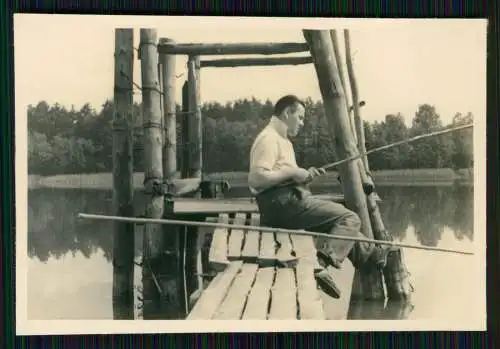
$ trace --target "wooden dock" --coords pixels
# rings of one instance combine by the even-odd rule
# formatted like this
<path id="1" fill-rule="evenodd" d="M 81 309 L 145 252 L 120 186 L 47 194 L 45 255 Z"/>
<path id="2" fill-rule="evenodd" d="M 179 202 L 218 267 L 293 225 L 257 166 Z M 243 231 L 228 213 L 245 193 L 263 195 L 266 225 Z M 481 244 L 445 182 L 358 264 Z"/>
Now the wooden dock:
<path id="1" fill-rule="evenodd" d="M 141 28 L 138 57 L 141 62 L 142 119 L 131 120 L 132 97 L 133 79 L 133 29 L 115 30 L 115 100 L 113 156 L 114 161 L 113 180 L 114 214 L 133 217 L 133 128 L 141 123 L 144 166 L 144 191 L 147 195 L 144 217 L 159 220 L 163 218 L 212 219 L 258 225 L 259 213 L 257 204 L 249 199 L 231 200 L 219 199 L 203 186 L 203 140 L 200 89 L 200 69 L 205 68 L 248 66 L 314 64 L 330 133 L 336 138 L 334 157 L 348 162 L 338 168 L 344 195 L 325 198 L 341 203 L 360 217 L 362 234 L 368 238 L 385 239 L 386 230 L 381 219 L 373 182 L 369 174 L 367 162 L 352 158 L 361 151 L 357 143 L 363 144 L 362 128 L 352 126 L 344 84 L 339 74 L 341 63 L 335 51 L 338 46 L 334 31 L 303 29 L 304 42 L 272 43 L 176 43 L 172 38 L 159 38 L 155 29 Z M 383 276 L 376 268 L 356 272 L 355 287 L 351 290 L 354 270 L 348 260 L 340 270 L 331 269 L 333 278 L 342 292 L 341 300 L 334 300 L 317 289 L 314 274 L 319 267 L 313 237 L 232 229 L 216 229 L 208 234 L 206 229 L 188 229 L 198 233 L 193 240 L 186 227 L 167 226 L 151 222 L 144 225 L 143 256 L 143 315 L 145 319 L 164 305 L 162 290 L 169 287 L 167 274 L 172 268 L 169 255 L 177 257 L 183 280 L 178 292 L 186 299 L 198 291 L 196 301 L 187 319 L 331 319 L 331 309 L 346 309 L 350 298 L 384 300 L 385 296 L 384 281 L 389 299 L 409 299 L 411 294 L 408 279 L 398 277 L 401 270 L 405 271 L 403 252 L 390 259 Z M 115 221 L 114 231 L 114 300 L 123 298 L 127 306 L 126 318 L 133 317 L 132 298 L 134 256 L 131 235 L 133 224 Z M 175 55 L 188 55 L 187 79 L 182 88 L 182 112 L 175 112 Z M 201 60 L 202 55 L 271 55 L 309 51 L 309 56 L 280 58 Z M 206 288 L 203 281 L 204 268 L 201 247 L 209 239 L 211 244 L 207 262 L 217 274 Z M 199 288 L 195 291 L 187 282 L 186 269 L 190 272 L 196 269 Z M 181 143 L 177 148 L 175 119 L 182 114 Z M 178 169 L 176 154 L 182 150 L 182 161 Z M 354 82 L 351 90 L 357 90 L 352 102 L 357 101 L 358 87 Z M 359 116 L 358 104 L 354 102 L 353 113 Z M 189 302 L 185 300 L 184 307 L 187 313 Z M 362 126 L 362 119 L 357 117 L 357 124 Z M 179 172 L 182 178 L 180 182 L 175 178 Z M 354 76 L 350 66 L 350 80 Z M 353 135 L 360 132 L 356 141 Z M 286 262 L 294 259 L 295 264 Z"/>
<path id="2" fill-rule="evenodd" d="M 316 257 L 316 250 L 312 237 L 277 233 L 268 233 L 252 231 L 245 232 L 235 229 L 216 228 L 212 234 L 208 259 L 211 269 L 216 272 L 216 276 L 204 290 L 187 317 L 188 320 L 205 320 L 209 319 L 232 320 L 260 319 L 265 320 L 308 319 L 325 320 L 333 317 L 326 314 L 325 307 L 329 308 L 333 303 L 341 305 L 338 310 L 342 313 L 339 317 L 344 317 L 347 312 L 353 275 L 352 265 L 346 265 L 343 269 L 332 274 L 342 291 L 341 299 L 330 298 L 317 288 L 314 272 L 321 268 Z M 239 212 L 230 217 L 229 213 L 221 213 L 218 217 L 219 222 L 227 223 L 230 219 L 234 224 L 243 225 L 247 222 L 254 226 L 259 224 L 259 213 L 245 213 Z"/>

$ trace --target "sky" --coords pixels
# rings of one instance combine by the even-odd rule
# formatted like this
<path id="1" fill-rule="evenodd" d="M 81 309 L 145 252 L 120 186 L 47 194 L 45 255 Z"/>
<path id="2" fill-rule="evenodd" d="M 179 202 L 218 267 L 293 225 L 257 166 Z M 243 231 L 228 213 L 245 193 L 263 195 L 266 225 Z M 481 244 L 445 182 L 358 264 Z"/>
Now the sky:
<path id="1" fill-rule="evenodd" d="M 325 29 L 337 29 L 344 62 L 344 72 L 346 77 L 343 29 L 349 29 L 354 67 L 360 99 L 367 101 L 362 110 L 363 120 L 380 122 L 386 114 L 401 112 L 409 126 L 420 103 L 434 104 L 444 123 L 448 123 L 457 112 L 472 112 L 475 118 L 484 118 L 486 114 L 486 20 L 474 19 L 320 19 L 179 17 L 16 14 L 14 19 L 15 82 L 16 108 L 18 112 L 25 113 L 27 105 L 45 101 L 79 109 L 87 102 L 98 111 L 104 102 L 113 97 L 114 63 L 114 29 L 121 27 L 134 28 L 134 46 L 138 48 L 140 28 L 155 28 L 159 38 L 168 37 L 180 43 L 255 42 L 305 42 L 302 32 L 302 28 Z M 282 95 L 292 93 L 304 98 L 321 99 L 316 72 L 312 64 L 297 66 L 218 68 L 203 68 L 201 74 L 201 102 L 216 101 L 223 103 L 240 98 L 270 99 L 274 102 Z M 186 56 L 176 56 L 176 74 L 185 74 L 177 79 L 176 102 L 181 103 L 181 86 L 187 77 Z M 141 86 L 140 61 L 136 59 L 134 63 L 134 81 Z M 141 95 L 138 90 L 133 99 L 140 103 Z M 223 58 L 219 56 L 203 56 L 202 59 Z M 292 54 L 302 56 L 307 53 Z"/>

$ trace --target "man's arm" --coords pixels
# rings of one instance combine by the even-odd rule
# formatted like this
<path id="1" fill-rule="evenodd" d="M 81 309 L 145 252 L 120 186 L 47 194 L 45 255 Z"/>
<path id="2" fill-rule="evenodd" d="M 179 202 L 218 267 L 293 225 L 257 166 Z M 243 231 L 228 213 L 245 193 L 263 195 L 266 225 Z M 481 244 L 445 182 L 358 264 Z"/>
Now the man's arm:
<path id="1" fill-rule="evenodd" d="M 277 160 L 277 144 L 268 136 L 264 136 L 257 141 L 251 154 L 250 163 L 250 170 L 248 178 L 249 184 L 252 187 L 258 190 L 262 190 L 276 185 L 286 181 L 292 179 L 297 171 L 294 169 L 289 167 L 278 170 L 272 170 Z"/>

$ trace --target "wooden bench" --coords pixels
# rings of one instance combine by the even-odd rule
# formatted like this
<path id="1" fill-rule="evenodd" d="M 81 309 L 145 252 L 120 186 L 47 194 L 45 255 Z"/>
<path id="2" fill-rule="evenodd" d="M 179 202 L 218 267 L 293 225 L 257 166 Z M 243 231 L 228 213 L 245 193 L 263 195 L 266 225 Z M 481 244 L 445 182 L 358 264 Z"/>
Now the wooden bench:
<path id="1" fill-rule="evenodd" d="M 202 293 L 186 319 L 222 319 L 226 320 L 245 319 L 273 319 L 277 320 L 292 319 L 326 319 L 321 292 L 318 288 L 314 276 L 314 271 L 321 268 L 316 257 L 316 250 L 312 237 L 299 235 L 250 231 L 244 231 L 237 229 L 216 228 L 213 232 L 208 259 L 211 269 L 218 273 Z M 249 223 L 253 226 L 259 226 L 259 213 L 235 213 L 232 222 L 238 225 Z M 227 212 L 218 215 L 218 222 L 227 223 L 231 217 Z M 287 265 L 283 262 L 295 257 L 298 258 L 296 265 Z"/>
<path id="2" fill-rule="evenodd" d="M 257 204 L 251 197 L 235 198 L 225 198 L 205 199 L 181 197 L 176 197 L 173 206 L 173 212 L 177 214 L 190 214 L 194 213 L 199 214 L 219 214 L 220 212 L 233 213 L 243 212 L 252 213 L 257 213 L 259 212 Z M 344 196 L 341 194 L 318 194 L 313 196 L 320 199 L 333 201 L 339 203 L 344 204 Z M 376 201 L 381 201 L 378 197 Z"/>

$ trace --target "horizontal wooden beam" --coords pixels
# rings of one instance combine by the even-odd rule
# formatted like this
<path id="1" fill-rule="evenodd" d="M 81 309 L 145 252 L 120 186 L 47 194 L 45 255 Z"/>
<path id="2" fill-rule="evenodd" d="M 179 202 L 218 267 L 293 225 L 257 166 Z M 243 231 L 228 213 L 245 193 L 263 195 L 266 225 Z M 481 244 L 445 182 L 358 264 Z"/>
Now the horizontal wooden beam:
<path id="1" fill-rule="evenodd" d="M 307 56 L 305 57 L 277 57 L 255 58 L 224 59 L 210 60 L 205 60 L 200 62 L 201 68 L 210 67 L 239 67 L 262 66 L 269 66 L 292 65 L 296 65 L 309 64 L 313 62 L 312 57 Z"/>
<path id="2" fill-rule="evenodd" d="M 250 54 L 261 54 L 266 55 L 279 54 L 283 54 L 309 51 L 309 47 L 307 43 L 194 43 L 190 44 L 170 43 L 165 43 L 160 41 L 158 48 L 158 52 L 161 54 L 173 54 L 196 55 L 227 55 Z"/>

